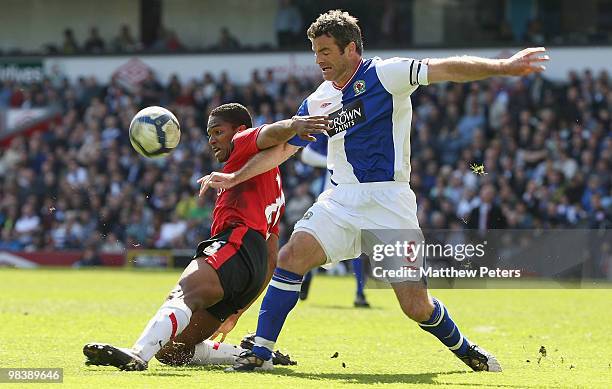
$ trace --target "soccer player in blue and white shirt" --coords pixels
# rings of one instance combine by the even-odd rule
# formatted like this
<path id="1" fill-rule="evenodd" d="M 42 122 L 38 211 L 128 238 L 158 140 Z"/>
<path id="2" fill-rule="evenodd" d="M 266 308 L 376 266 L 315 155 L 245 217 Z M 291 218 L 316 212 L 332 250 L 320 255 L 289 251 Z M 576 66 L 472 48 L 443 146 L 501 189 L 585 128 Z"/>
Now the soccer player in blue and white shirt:
<path id="1" fill-rule="evenodd" d="M 507 59 L 488 59 L 469 56 L 422 60 L 395 58 L 383 60 L 379 58 L 363 59 L 361 32 L 356 19 L 344 11 L 334 10 L 319 16 L 307 31 L 317 64 L 321 69 L 325 81 L 301 105 L 297 115 L 329 115 L 333 122 L 329 137 L 327 166 L 332 173 L 333 189 L 324 192 L 296 225 L 291 239 L 280 251 L 276 269 L 261 306 L 255 348 L 236 360 L 235 371 L 265 370 L 271 368 L 270 355 L 287 316 L 296 304 L 303 275 L 309 270 L 324 264 L 355 257 L 361 254 L 361 230 L 377 229 L 419 231 L 415 195 L 409 186 L 410 168 L 410 134 L 412 110 L 410 96 L 418 86 L 441 82 L 468 82 L 495 76 L 521 76 L 544 71 L 542 63 L 548 60 L 544 48 L 530 48 L 520 51 Z M 477 371 L 501 371 L 501 366 L 493 355 L 469 341 L 460 331 L 442 302 L 430 296 L 423 280 L 396 280 L 392 286 L 403 312 L 423 329 L 436 337 L 469 367 Z M 233 174 L 211 173 L 203 183 L 204 187 L 227 188 L 280 164 L 306 143 L 303 139 L 295 138 L 287 144 L 263 151 L 254 157 L 239 171 Z M 315 141 L 315 136 L 305 136 L 306 140 Z"/>

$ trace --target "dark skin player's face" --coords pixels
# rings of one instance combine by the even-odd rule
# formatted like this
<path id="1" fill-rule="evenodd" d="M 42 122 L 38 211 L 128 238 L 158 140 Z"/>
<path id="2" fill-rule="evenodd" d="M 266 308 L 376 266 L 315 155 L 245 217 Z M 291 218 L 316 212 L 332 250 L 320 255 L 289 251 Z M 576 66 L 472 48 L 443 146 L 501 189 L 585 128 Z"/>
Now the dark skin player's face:
<path id="1" fill-rule="evenodd" d="M 209 136 L 209 144 L 211 147 L 215 157 L 219 163 L 225 162 L 229 159 L 233 146 L 232 141 L 233 137 L 237 132 L 247 127 L 243 125 L 236 128 L 232 128 L 232 125 L 218 117 L 210 116 L 208 121 L 207 132 Z"/>

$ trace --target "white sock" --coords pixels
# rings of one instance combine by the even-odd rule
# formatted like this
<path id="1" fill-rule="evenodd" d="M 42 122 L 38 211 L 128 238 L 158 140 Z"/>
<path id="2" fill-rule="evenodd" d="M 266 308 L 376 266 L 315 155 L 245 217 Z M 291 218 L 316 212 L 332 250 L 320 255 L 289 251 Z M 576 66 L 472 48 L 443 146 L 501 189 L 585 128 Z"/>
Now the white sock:
<path id="1" fill-rule="evenodd" d="M 234 364 L 236 357 L 242 352 L 246 350 L 238 346 L 207 340 L 206 341 L 196 344 L 194 355 L 189 363 L 193 365 L 219 365 Z"/>
<path id="2" fill-rule="evenodd" d="M 164 303 L 153 318 L 149 322 L 132 348 L 137 355 L 147 362 L 171 339 L 181 333 L 189 324 L 192 313 L 182 299 L 176 298 Z"/>

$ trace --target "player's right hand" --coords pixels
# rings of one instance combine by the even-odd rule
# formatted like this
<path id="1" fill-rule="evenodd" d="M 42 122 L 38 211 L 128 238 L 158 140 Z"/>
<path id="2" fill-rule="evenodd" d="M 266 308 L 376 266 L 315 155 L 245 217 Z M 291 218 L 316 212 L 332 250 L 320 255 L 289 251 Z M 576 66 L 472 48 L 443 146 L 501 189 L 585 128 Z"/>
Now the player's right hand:
<path id="1" fill-rule="evenodd" d="M 301 139 L 313 142 L 317 139 L 312 135 L 317 134 L 325 133 L 330 130 L 331 121 L 328 116 L 294 116 L 291 120 L 291 127 Z"/>
<path id="2" fill-rule="evenodd" d="M 212 172 L 212 173 L 201 178 L 196 181 L 200 184 L 199 198 L 210 188 L 219 189 L 228 189 L 236 185 L 234 173 L 230 173 Z"/>
<path id="3" fill-rule="evenodd" d="M 209 339 L 214 340 L 220 335 L 222 336 L 218 342 L 223 343 L 227 335 L 232 331 L 236 324 L 240 316 L 239 314 L 234 314 L 226 318 L 226 319 Z"/>

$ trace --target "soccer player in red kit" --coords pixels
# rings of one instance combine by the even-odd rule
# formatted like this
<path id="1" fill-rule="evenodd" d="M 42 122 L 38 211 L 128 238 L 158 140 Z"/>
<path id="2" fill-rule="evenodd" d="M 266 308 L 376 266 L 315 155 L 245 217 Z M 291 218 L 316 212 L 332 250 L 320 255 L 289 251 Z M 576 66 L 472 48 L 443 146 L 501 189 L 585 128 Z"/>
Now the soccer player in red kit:
<path id="1" fill-rule="evenodd" d="M 211 336 L 228 317 L 241 313 L 257 298 L 269 280 L 273 266 L 269 266 L 267 250 L 271 242 L 278 249 L 278 224 L 284 204 L 279 168 L 274 168 L 230 189 L 220 191 L 215 205 L 211 230 L 212 237 L 198 245 L 193 261 L 187 266 L 168 298 L 148 324 L 139 338 L 131 348 L 118 348 L 109 344 L 93 343 L 85 345 L 83 352 L 87 358 L 86 365 L 111 365 L 123 370 L 145 370 L 153 356 L 163 361 L 181 359 L 187 361 L 193 354 L 195 345 Z M 296 117 L 252 129 L 252 119 L 247 109 L 239 104 L 231 103 L 217 107 L 210 114 L 207 127 L 209 142 L 215 157 L 220 162 L 225 162 L 223 171 L 229 173 L 239 170 L 250 158 L 261 150 L 284 143 L 296 134 L 301 137 L 311 139 L 313 135 L 329 130 L 329 121 L 324 116 Z"/>

